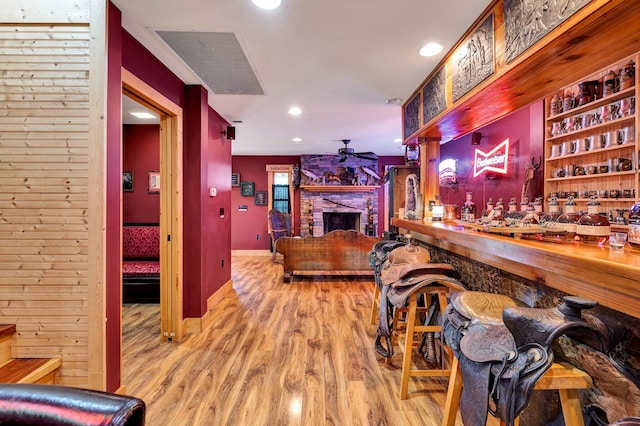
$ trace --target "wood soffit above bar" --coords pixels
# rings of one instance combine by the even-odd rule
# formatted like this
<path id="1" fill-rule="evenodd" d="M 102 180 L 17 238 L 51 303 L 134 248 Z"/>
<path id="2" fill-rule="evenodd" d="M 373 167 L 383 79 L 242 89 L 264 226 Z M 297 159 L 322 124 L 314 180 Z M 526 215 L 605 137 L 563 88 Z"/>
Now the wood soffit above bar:
<path id="1" fill-rule="evenodd" d="M 439 140 L 446 142 L 469 133 L 521 108 L 540 100 L 554 91 L 619 59 L 637 52 L 640 45 L 640 34 L 637 30 L 637 23 L 640 19 L 640 2 L 619 0 L 594 0 L 506 66 L 504 58 L 504 17 L 502 0 L 498 0 L 491 5 L 462 38 L 461 43 L 490 13 L 495 13 L 495 50 L 496 72 L 459 100 L 455 105 L 451 105 L 451 83 L 447 83 L 447 108 L 428 123 L 423 123 L 419 130 L 410 135 L 405 135 L 405 142 Z M 408 99 L 413 99 L 430 79 L 451 57 L 460 43 L 459 42 Z"/>

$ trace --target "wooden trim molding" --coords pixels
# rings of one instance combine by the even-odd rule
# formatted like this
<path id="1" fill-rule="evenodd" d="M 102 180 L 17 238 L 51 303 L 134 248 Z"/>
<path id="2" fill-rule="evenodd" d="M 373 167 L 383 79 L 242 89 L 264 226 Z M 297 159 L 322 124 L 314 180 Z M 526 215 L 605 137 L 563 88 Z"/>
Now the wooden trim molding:
<path id="1" fill-rule="evenodd" d="M 212 309 L 229 295 L 233 290 L 233 281 L 231 279 L 217 291 L 213 295 L 207 299 L 207 312 L 200 318 L 185 318 L 183 321 L 183 334 L 199 334 L 209 326 L 213 320 L 211 313 Z"/>

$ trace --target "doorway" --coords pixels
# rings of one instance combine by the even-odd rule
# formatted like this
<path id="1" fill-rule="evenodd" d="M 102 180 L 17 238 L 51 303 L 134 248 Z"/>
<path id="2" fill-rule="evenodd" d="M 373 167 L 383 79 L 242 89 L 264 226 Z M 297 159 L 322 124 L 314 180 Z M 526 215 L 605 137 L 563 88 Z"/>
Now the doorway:
<path id="1" fill-rule="evenodd" d="M 163 341 L 179 340 L 182 336 L 182 257 L 182 191 L 181 187 L 182 139 L 182 108 L 171 101 L 126 70 L 122 68 L 122 78 L 123 94 L 157 114 L 160 118 L 160 163 L 158 179 L 159 184 L 160 210 L 159 222 L 160 228 L 160 334 Z"/>

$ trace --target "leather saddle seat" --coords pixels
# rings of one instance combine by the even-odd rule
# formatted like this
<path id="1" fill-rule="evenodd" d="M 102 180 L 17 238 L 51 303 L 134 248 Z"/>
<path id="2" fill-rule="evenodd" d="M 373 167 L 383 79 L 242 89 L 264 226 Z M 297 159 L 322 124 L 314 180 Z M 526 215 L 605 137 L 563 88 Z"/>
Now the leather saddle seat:
<path id="1" fill-rule="evenodd" d="M 560 305 L 552 308 L 531 308 L 517 300 L 503 295 L 481 292 L 465 291 L 453 294 L 444 315 L 443 331 L 446 342 L 459 360 L 463 385 L 459 406 L 465 426 L 485 426 L 488 412 L 511 426 L 519 414 L 527 405 L 535 383 L 552 365 L 554 356 L 551 346 L 556 338 L 564 334 L 582 341 L 596 342 L 599 350 L 608 350 L 613 342 L 607 339 L 606 324 L 584 319 L 581 311 L 598 306 L 596 301 L 567 295 Z"/>
<path id="2" fill-rule="evenodd" d="M 426 286 L 433 284 L 443 284 L 457 291 L 466 289 L 458 280 L 460 276 L 456 270 L 451 265 L 442 263 L 430 263 L 430 255 L 428 250 L 421 246 L 410 244 L 410 238 L 408 244 L 394 247 L 389 253 L 380 268 L 379 279 L 381 285 L 379 308 L 379 323 L 375 345 L 376 351 L 387 359 L 393 355 L 393 349 L 391 341 L 391 335 L 393 326 L 391 318 L 393 308 L 403 307 L 411 294 Z"/>

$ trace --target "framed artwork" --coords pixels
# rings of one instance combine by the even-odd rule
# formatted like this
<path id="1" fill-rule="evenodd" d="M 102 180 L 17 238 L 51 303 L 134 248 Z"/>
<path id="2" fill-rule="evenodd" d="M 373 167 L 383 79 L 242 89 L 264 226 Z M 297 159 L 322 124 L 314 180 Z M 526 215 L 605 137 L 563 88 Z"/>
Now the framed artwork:
<path id="1" fill-rule="evenodd" d="M 458 100 L 483 81 L 495 72 L 494 49 L 494 14 L 490 14 L 485 20 L 465 41 L 454 53 L 452 57 L 452 68 L 451 72 L 452 78 L 452 97 L 454 102 Z"/>
<path id="2" fill-rule="evenodd" d="M 121 189 L 125 192 L 133 192 L 134 188 L 134 172 L 132 171 L 123 171 L 122 182 L 123 188 Z"/>
<path id="3" fill-rule="evenodd" d="M 148 193 L 159 193 L 160 189 L 160 172 L 156 171 L 149 171 L 148 174 Z"/>
<path id="4" fill-rule="evenodd" d="M 240 186 L 240 190 L 241 196 L 254 196 L 254 182 L 244 181 L 246 182 L 241 182 Z"/>
<path id="5" fill-rule="evenodd" d="M 238 173 L 232 173 L 232 187 L 236 186 L 234 187 L 240 186 L 240 174 Z"/>
<path id="6" fill-rule="evenodd" d="M 267 191 L 256 191 L 255 194 L 255 205 L 260 206 L 265 206 L 267 205 L 267 201 L 268 195 Z"/>

